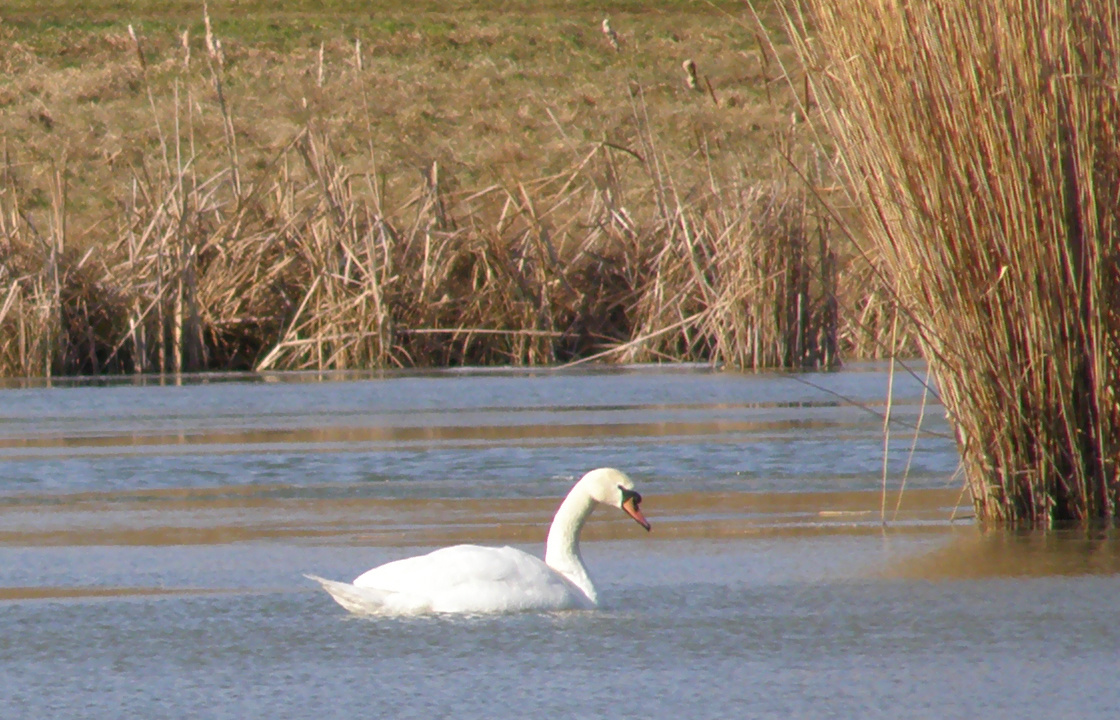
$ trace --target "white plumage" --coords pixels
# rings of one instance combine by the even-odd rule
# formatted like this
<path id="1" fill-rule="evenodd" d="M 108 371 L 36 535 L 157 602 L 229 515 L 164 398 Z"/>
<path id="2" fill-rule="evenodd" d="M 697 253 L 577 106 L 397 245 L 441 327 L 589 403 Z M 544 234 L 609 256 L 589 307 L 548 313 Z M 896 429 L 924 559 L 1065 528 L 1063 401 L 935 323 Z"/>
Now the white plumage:
<path id="1" fill-rule="evenodd" d="M 598 503 L 620 508 L 648 530 L 649 526 L 639 508 L 641 497 L 630 478 L 618 470 L 603 468 L 591 471 L 576 483 L 557 511 L 548 535 L 545 560 L 511 547 L 456 546 L 440 549 L 425 555 L 394 561 L 367 571 L 348 584 L 312 576 L 342 606 L 351 612 L 364 614 L 479 613 L 589 609 L 598 606 L 598 596 L 579 554 L 579 536 L 584 522 Z"/>

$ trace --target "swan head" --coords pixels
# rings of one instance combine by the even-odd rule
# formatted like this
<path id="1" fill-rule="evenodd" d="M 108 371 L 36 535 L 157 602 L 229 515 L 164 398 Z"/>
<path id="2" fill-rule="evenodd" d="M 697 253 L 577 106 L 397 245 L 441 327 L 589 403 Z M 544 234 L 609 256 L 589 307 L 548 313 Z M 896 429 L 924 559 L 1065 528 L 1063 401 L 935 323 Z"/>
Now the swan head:
<path id="1" fill-rule="evenodd" d="M 588 472 L 578 483 L 595 501 L 622 510 L 649 532 L 651 526 L 640 510 L 641 496 L 635 489 L 635 485 L 631 478 L 621 471 L 611 468 L 601 468 Z"/>

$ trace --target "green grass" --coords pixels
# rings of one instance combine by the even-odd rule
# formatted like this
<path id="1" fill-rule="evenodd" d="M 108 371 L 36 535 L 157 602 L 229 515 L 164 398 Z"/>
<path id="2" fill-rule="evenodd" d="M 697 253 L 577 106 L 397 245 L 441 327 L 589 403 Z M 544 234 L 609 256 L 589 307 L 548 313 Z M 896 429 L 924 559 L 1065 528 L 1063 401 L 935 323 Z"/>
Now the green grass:
<path id="1" fill-rule="evenodd" d="M 219 1 L 209 7 L 215 35 L 222 41 L 228 62 L 225 89 L 244 152 L 269 155 L 314 117 L 357 147 L 375 146 L 383 170 L 395 175 L 437 161 L 466 185 L 491 182 L 500 177 L 538 177 L 557 171 L 572 161 L 573 143 L 608 140 L 626 145 L 637 142 L 630 91 L 642 87 L 653 135 L 664 153 L 687 157 L 703 145 L 728 148 L 764 173 L 768 134 L 789 122 L 790 102 L 763 103 L 765 81 L 780 91 L 776 68 L 765 72 L 755 38 L 737 5 L 675 2 L 643 3 L 529 2 L 399 3 L 371 10 L 365 1 L 238 2 L 236 17 Z M 17 163 L 36 164 L 65 157 L 72 174 L 75 201 L 91 209 L 112 209 L 136 159 L 158 153 L 158 131 L 172 123 L 174 89 L 203 101 L 214 97 L 203 75 L 182 72 L 181 32 L 189 32 L 193 63 L 205 62 L 201 2 L 123 2 L 99 3 L 15 0 L 0 10 L 0 128 Z M 721 107 L 684 87 L 681 61 L 694 57 L 720 97 Z M 611 50 L 598 25 L 607 13 L 626 44 L 622 53 Z M 142 73 L 127 30 L 131 23 L 140 35 L 147 69 Z M 365 67 L 362 83 L 356 85 L 355 43 L 360 41 Z M 320 46 L 324 52 L 323 86 L 317 85 Z"/>
<path id="2" fill-rule="evenodd" d="M 726 27 L 726 18 L 743 16 L 741 3 L 726 1 L 663 0 L 654 3 L 632 2 L 551 2 L 519 1 L 445 2 L 426 0 L 415 2 L 378 3 L 374 8 L 365 0 L 246 0 L 237 2 L 235 10 L 226 2 L 211 2 L 209 7 L 216 31 L 237 41 L 269 44 L 275 49 L 287 49 L 294 43 L 320 40 L 341 33 L 374 36 L 414 31 L 435 36 L 468 25 L 483 24 L 510 28 L 516 36 L 516 28 L 524 24 L 545 26 L 572 19 L 599 21 L 604 16 L 644 19 L 639 24 L 672 28 L 683 18 L 709 18 Z M 88 3 L 77 0 L 9 0 L 0 11 L 0 19 L 21 38 L 46 37 L 56 32 L 121 30 L 130 23 L 154 33 L 186 28 L 201 30 L 202 2 L 198 0 L 165 1 L 145 0 Z"/>

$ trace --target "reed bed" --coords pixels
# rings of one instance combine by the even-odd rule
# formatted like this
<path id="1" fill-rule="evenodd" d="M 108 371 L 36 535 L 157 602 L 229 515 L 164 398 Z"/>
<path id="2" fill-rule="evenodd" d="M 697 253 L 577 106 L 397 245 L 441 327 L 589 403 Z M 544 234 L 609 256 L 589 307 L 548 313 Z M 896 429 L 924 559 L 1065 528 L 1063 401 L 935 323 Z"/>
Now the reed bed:
<path id="1" fill-rule="evenodd" d="M 536 181 L 453 192 L 442 189 L 437 165 L 413 188 L 394 198 L 375 174 L 349 172 L 328 138 L 308 128 L 260 175 L 242 174 L 249 193 L 238 194 L 230 171 L 196 179 L 187 167 L 165 166 L 137 175 L 114 241 L 80 255 L 66 252 L 61 235 L 42 237 L 31 215 L 9 207 L 4 232 L 0 355 L 8 375 L 184 371 L 219 368 L 326 369 L 475 364 L 558 364 L 595 358 L 621 362 L 702 361 L 749 367 L 834 365 L 838 360 L 838 317 L 834 295 L 838 262 L 815 204 L 797 188 L 657 185 L 637 157 L 603 145 L 593 146 L 565 173 Z"/>
<path id="2" fill-rule="evenodd" d="M 771 172 L 788 161 L 759 162 L 750 174 L 735 151 L 707 145 L 700 126 L 685 127 L 693 149 L 683 154 L 670 146 L 677 141 L 652 128 L 644 86 L 632 80 L 621 84 L 630 136 L 620 139 L 582 139 L 550 114 L 566 151 L 549 155 L 550 171 L 539 176 L 495 173 L 492 182 L 468 184 L 431 155 L 409 176 L 355 122 L 339 125 L 331 110 L 354 105 L 353 88 L 360 88 L 358 116 L 374 124 L 368 89 L 380 79 L 355 42 L 351 55 L 319 51 L 301 84 L 303 115 L 299 125 L 242 121 L 233 92 L 249 82 L 229 60 L 207 17 L 203 39 L 183 34 L 181 51 L 156 59 L 133 28 L 119 51 L 132 54 L 123 91 L 146 99 L 147 147 L 124 148 L 107 158 L 114 169 L 127 168 L 127 180 L 106 189 L 111 212 L 100 215 L 69 200 L 75 176 L 58 157 L 46 196 L 41 188 L 47 162 L 18 157 L 11 147 L 0 193 L 0 375 L 174 372 L 214 369 L 340 369 L 491 364 L 558 364 L 596 360 L 617 362 L 700 361 L 743 367 L 825 367 L 837 364 L 846 339 L 866 332 L 845 324 L 838 288 L 847 276 L 851 308 L 869 294 L 864 275 L 850 271 L 850 253 L 835 249 L 831 221 L 816 198 L 791 172 Z M 780 129 L 787 147 L 796 127 Z"/>
<path id="3" fill-rule="evenodd" d="M 923 3 L 865 0 L 839 5 L 811 0 L 804 14 L 790 11 L 804 61 L 820 70 L 814 89 L 864 212 L 861 230 L 905 316 L 914 323 L 956 431 L 967 479 L 979 518 L 988 524 L 1051 526 L 1116 521 L 1120 499 L 1120 188 L 1120 96 L 1116 77 L 1120 54 L 1120 7 L 1106 0 L 1049 0 L 1025 2 L 938 0 Z"/>

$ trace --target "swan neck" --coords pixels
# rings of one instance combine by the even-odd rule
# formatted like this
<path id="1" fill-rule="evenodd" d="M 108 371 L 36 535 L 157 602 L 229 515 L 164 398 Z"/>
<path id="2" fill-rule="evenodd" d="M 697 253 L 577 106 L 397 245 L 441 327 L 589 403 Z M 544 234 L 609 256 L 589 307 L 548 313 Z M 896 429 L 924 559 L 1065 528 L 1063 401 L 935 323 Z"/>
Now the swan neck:
<path id="1" fill-rule="evenodd" d="M 596 592 L 583 563 L 579 548 L 579 539 L 582 528 L 595 506 L 595 502 L 588 493 L 577 486 L 565 499 L 557 511 L 548 534 L 545 557 L 546 564 L 562 574 L 583 591 L 592 602 L 596 602 Z"/>

